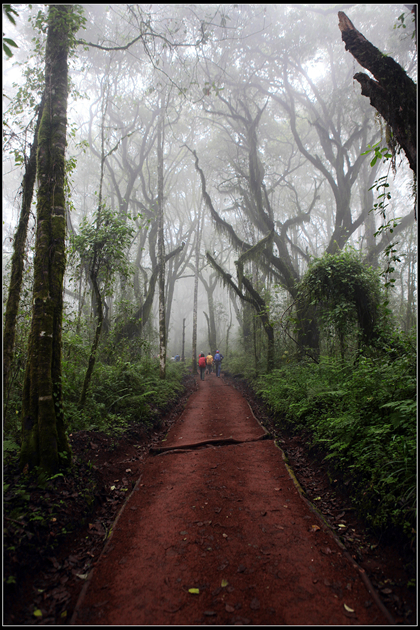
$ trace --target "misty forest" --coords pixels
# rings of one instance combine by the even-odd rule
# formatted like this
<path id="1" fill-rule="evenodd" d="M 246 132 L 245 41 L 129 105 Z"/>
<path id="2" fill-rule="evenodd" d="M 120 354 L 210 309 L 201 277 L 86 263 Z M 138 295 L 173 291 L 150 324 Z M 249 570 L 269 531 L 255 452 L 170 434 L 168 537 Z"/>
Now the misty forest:
<path id="1" fill-rule="evenodd" d="M 92 463 L 80 477 L 72 440 L 79 433 L 108 436 L 114 443 L 140 429 L 150 437 L 198 371 L 198 354 L 223 353 L 222 374 L 249 387 L 279 428 L 305 435 L 308 448 L 315 449 L 342 480 L 367 527 L 384 535 L 389 531 L 413 551 L 416 534 L 416 408 L 417 248 L 416 172 L 417 66 L 416 14 L 411 5 L 253 5 L 100 5 L 3 5 L 3 434 L 6 541 L 11 556 L 21 547 L 28 555 L 35 546 L 53 547 L 78 525 L 69 518 L 50 533 L 59 506 L 47 501 L 45 491 L 73 478 L 87 514 L 94 496 Z M 11 557 L 4 575 L 11 588 L 16 583 L 18 572 Z"/>

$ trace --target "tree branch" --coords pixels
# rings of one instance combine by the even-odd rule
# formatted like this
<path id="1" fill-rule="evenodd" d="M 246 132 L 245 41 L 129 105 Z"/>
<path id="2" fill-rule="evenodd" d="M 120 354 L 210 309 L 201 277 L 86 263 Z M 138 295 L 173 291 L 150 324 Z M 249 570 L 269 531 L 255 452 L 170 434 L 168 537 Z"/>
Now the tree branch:
<path id="1" fill-rule="evenodd" d="M 353 76 L 360 84 L 362 88 L 362 95 L 369 97 L 372 106 L 377 110 L 390 126 L 399 145 L 403 148 L 412 170 L 416 174 L 417 110 L 417 94 L 416 85 L 399 64 L 392 58 L 385 55 L 365 38 L 354 26 L 345 13 L 338 11 L 339 25 L 346 48 L 358 62 L 362 66 L 371 72 L 376 80 L 372 79 L 363 73 L 357 73 Z"/>

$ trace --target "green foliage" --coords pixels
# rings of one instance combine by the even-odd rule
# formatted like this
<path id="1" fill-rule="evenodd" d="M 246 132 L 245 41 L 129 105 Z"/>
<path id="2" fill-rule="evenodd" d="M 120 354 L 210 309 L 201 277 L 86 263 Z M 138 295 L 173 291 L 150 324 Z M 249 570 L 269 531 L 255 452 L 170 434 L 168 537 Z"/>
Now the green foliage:
<path id="1" fill-rule="evenodd" d="M 383 529 L 396 525 L 410 536 L 415 525 L 416 511 L 416 349 L 409 336 L 398 332 L 399 353 L 396 357 L 391 351 L 378 353 L 373 357 L 360 357 L 356 364 L 323 357 L 319 364 L 292 364 L 276 370 L 257 382 L 258 392 L 277 416 L 278 422 L 309 431 L 312 443 L 320 446 L 327 451 L 327 457 L 351 484 L 351 494 L 361 513 L 374 528 Z"/>
<path id="2" fill-rule="evenodd" d="M 17 452 L 20 448 L 18 444 L 12 439 L 8 438 L 3 440 L 3 453 Z"/>
<path id="3" fill-rule="evenodd" d="M 71 239 L 70 259 L 80 258 L 76 268 L 80 271 L 86 265 L 89 269 L 91 274 L 102 284 L 105 295 L 111 294 L 113 277 L 118 273 L 125 276 L 129 275 L 131 269 L 127 259 L 127 252 L 136 229 L 134 222 L 131 217 L 122 213 L 114 212 L 102 205 L 97 210 L 91 222 L 85 217 L 81 223 L 78 234 L 74 234 Z"/>
<path id="4" fill-rule="evenodd" d="M 3 4 L 3 11 L 10 23 L 16 26 L 16 22 L 13 15 L 19 16 L 18 12 L 9 4 Z M 9 38 L 4 37 L 4 32 L 3 35 L 3 50 L 7 57 L 10 58 L 14 55 L 10 49 L 10 45 L 12 47 L 19 48 L 15 41 Z"/>
<path id="5" fill-rule="evenodd" d="M 261 359 L 260 364 L 256 366 L 252 350 L 250 352 L 237 350 L 235 351 L 229 351 L 229 356 L 223 360 L 222 367 L 223 365 L 223 370 L 236 377 L 243 378 L 250 381 L 258 376 L 258 369 L 260 373 L 264 371 L 263 364 L 266 365 L 265 356 L 264 361 L 262 360 L 263 354 L 260 355 Z"/>
<path id="6" fill-rule="evenodd" d="M 402 13 L 397 19 L 398 21 L 394 26 L 393 28 L 396 29 L 402 28 L 404 29 L 406 28 L 405 19 L 407 14 L 406 13 Z M 416 13 L 412 11 L 411 10 L 412 20 L 413 24 L 414 22 L 414 27 L 413 31 L 411 35 L 411 39 L 414 39 L 416 35 L 416 31 L 415 24 L 416 19 L 415 17 Z"/>
<path id="7" fill-rule="evenodd" d="M 78 400 L 83 380 L 83 372 L 80 368 L 83 354 L 87 362 L 87 350 L 80 347 L 80 338 L 75 337 L 73 344 L 77 351 L 72 354 L 72 359 L 63 361 L 63 386 L 64 410 L 68 431 L 75 431 L 83 429 L 98 430 L 115 435 L 125 430 L 129 424 L 135 423 L 148 427 L 154 426 L 158 421 L 160 414 L 179 394 L 182 389 L 182 377 L 184 370 L 183 364 L 168 365 L 166 381 L 160 379 L 158 362 L 145 358 L 141 361 L 131 362 L 118 359 L 115 365 L 107 365 L 98 361 L 95 368 L 89 392 L 83 412 L 78 409 Z"/>
<path id="8" fill-rule="evenodd" d="M 342 337 L 353 333 L 355 323 L 359 328 L 362 339 L 365 343 L 370 343 L 377 333 L 381 301 L 381 292 L 378 274 L 371 268 L 363 264 L 358 254 L 350 249 L 334 254 L 325 254 L 311 263 L 300 285 L 300 294 L 308 303 L 317 306 L 320 310 L 325 329 L 332 327 L 338 336 Z"/>
<path id="9" fill-rule="evenodd" d="M 380 236 L 385 237 L 387 233 L 392 234 L 399 224 L 401 216 L 390 220 L 386 217 L 388 203 L 391 199 L 391 194 L 389 188 L 388 178 L 390 169 L 396 174 L 396 156 L 400 149 L 396 141 L 393 133 L 389 125 L 385 125 L 386 141 L 389 147 L 380 147 L 381 141 L 372 146 L 368 145 L 368 149 L 360 155 L 366 155 L 373 151 L 374 156 L 370 163 L 371 168 L 375 166 L 378 160 L 386 164 L 390 159 L 390 166 L 386 175 L 378 177 L 369 189 L 376 191 L 376 201 L 373 207 L 369 212 L 373 212 L 380 216 L 382 223 L 374 234 L 374 237 Z M 386 265 L 381 275 L 385 278 L 385 288 L 394 287 L 395 279 L 388 276 L 394 272 L 396 263 L 401 262 L 397 249 L 398 241 L 395 241 L 388 244 L 384 251 Z M 414 213 L 416 212 L 417 194 L 416 177 L 414 176 L 413 180 L 412 193 L 414 204 Z M 404 20 L 404 13 L 398 19 L 402 21 L 401 24 L 405 29 Z"/>
<path id="10" fill-rule="evenodd" d="M 368 145 L 368 149 L 360 155 L 366 155 L 374 151 L 374 156 L 371 161 L 370 164 L 371 167 L 375 166 L 376 162 L 392 158 L 392 154 L 387 147 L 380 147 L 380 141 L 373 145 Z"/>

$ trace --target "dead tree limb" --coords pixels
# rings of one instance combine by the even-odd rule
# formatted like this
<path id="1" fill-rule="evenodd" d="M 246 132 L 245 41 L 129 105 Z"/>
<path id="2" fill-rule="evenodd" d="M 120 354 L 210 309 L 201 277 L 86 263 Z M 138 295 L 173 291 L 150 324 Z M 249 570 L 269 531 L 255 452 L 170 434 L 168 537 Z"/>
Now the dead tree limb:
<path id="1" fill-rule="evenodd" d="M 362 95 L 369 97 L 371 104 L 386 121 L 392 130 L 396 141 L 403 149 L 407 157 L 411 169 L 416 173 L 416 150 L 417 128 L 416 122 L 417 104 L 417 92 L 416 85 L 401 66 L 392 58 L 385 55 L 365 38 L 354 26 L 344 12 L 338 11 L 339 26 L 346 49 L 350 52 L 360 65 L 367 69 L 373 75 L 373 79 L 363 73 L 357 73 L 353 76 L 360 84 L 362 88 Z"/>

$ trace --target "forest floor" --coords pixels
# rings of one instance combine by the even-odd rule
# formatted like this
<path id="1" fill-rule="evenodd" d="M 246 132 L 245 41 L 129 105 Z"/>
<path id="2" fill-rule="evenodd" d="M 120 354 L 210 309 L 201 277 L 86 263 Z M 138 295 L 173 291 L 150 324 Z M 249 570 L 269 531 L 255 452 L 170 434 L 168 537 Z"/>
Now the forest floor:
<path id="1" fill-rule="evenodd" d="M 80 431 L 70 437 L 79 477 L 58 478 L 42 493 L 34 487 L 27 498 L 32 515 L 45 500 L 55 505 L 47 530 L 34 528 L 35 520 L 14 518 L 8 508 L 17 492 L 5 493 L 5 540 L 17 543 L 6 548 L 4 576 L 15 574 L 17 582 L 4 585 L 4 625 L 65 624 L 198 624 L 359 624 L 416 623 L 416 589 L 407 585 L 415 577 L 414 552 L 375 538 L 358 518 L 344 488 L 320 460 L 320 455 L 308 451 L 305 436 L 288 435 L 274 426 L 270 416 L 241 381 L 228 378 L 217 379 L 213 373 L 203 382 L 190 376 L 184 396 L 161 423 L 160 429 L 148 434 L 135 427 L 115 439 L 96 432 Z M 283 460 L 282 451 L 306 495 L 305 500 Z M 60 538 L 57 528 L 67 527 L 76 531 Z M 86 519 L 86 496 L 92 499 L 91 513 Z M 281 445 L 281 451 L 271 439 L 260 439 L 266 431 Z M 18 479 L 17 471 L 8 471 L 8 477 Z M 159 448 L 170 446 L 175 448 L 159 452 Z M 83 497 L 82 486 L 91 490 Z M 311 504 L 323 515 L 319 518 Z"/>

